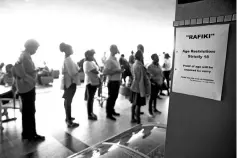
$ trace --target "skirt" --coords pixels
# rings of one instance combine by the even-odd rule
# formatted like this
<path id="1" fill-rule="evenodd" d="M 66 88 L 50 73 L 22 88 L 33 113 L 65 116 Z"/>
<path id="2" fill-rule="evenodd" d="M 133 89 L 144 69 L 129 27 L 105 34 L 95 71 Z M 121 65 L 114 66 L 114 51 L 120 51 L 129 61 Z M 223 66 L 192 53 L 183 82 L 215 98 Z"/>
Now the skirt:
<path id="1" fill-rule="evenodd" d="M 140 94 L 141 93 L 131 92 L 130 99 L 130 103 L 131 101 L 132 105 L 142 106 L 146 105 L 146 97 L 141 97 Z"/>

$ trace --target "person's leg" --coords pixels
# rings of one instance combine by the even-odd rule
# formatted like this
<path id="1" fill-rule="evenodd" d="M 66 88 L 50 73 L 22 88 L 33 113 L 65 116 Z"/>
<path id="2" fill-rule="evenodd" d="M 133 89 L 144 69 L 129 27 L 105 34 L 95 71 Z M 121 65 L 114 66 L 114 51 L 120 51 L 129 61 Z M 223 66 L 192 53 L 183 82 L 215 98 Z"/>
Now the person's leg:
<path id="1" fill-rule="evenodd" d="M 79 125 L 72 122 L 71 111 L 71 105 L 74 95 L 76 91 L 76 84 L 71 84 L 69 88 L 67 89 L 66 90 L 67 95 L 66 93 L 65 103 L 64 106 L 65 104 L 66 117 L 66 121 L 69 127 L 74 127 Z"/>
<path id="2" fill-rule="evenodd" d="M 87 105 L 88 117 L 89 119 L 96 120 L 97 118 L 95 114 L 93 112 L 93 106 L 94 96 L 96 92 L 97 87 L 95 86 L 93 86 L 90 84 L 87 85 L 88 99 Z"/>
<path id="3" fill-rule="evenodd" d="M 28 99 L 29 103 L 28 101 L 29 104 L 28 109 L 29 114 L 30 126 L 29 124 L 30 128 L 30 129 L 32 133 L 32 135 L 37 135 L 36 129 L 35 114 L 36 111 L 35 106 L 35 102 L 36 96 L 35 87 L 34 89 L 30 91 Z"/>
<path id="4" fill-rule="evenodd" d="M 45 137 L 43 136 L 38 135 L 36 131 L 35 113 L 35 98 L 36 94 L 35 92 L 35 88 L 30 91 L 26 93 L 20 95 L 22 100 L 22 139 L 25 139 L 37 141 L 41 141 L 45 139 Z"/>
<path id="5" fill-rule="evenodd" d="M 140 116 L 140 110 L 141 106 L 136 105 L 136 115 L 137 123 L 140 124 L 141 123 Z"/>
<path id="6" fill-rule="evenodd" d="M 112 88 L 112 83 L 110 80 L 108 83 L 108 96 L 106 106 L 106 110 L 107 116 L 112 116 L 111 110 L 109 109 L 111 109 L 112 101 L 112 97 L 113 93 L 112 95 L 113 89 L 112 90 L 113 86 Z"/>
<path id="7" fill-rule="evenodd" d="M 154 112 L 162 113 L 158 110 L 157 111 L 156 104 L 157 104 L 157 100 L 155 97 L 153 104 L 153 106 L 152 106 L 154 110 Z M 156 97 L 161 89 L 161 86 L 160 85 L 156 85 L 156 87 L 154 93 L 156 95 Z"/>
<path id="8" fill-rule="evenodd" d="M 88 94 L 87 89 L 87 88 L 85 88 L 84 99 L 86 102 L 88 99 L 87 92 Z"/>
<path id="9" fill-rule="evenodd" d="M 31 121 L 27 118 L 29 118 L 28 116 L 29 114 L 27 104 L 28 106 L 28 100 L 27 100 L 28 98 L 27 93 L 24 93 L 20 94 L 22 102 L 22 139 L 27 139 L 31 137 L 32 139 L 33 135 L 30 135 L 30 131 L 28 127 L 29 123 L 28 121 Z"/>
<path id="10" fill-rule="evenodd" d="M 131 110 L 131 123 L 133 123 L 137 122 L 137 121 L 135 117 L 135 112 L 136 114 L 135 109 L 136 111 L 136 105 L 132 105 Z"/>
<path id="11" fill-rule="evenodd" d="M 108 84 L 108 96 L 106 106 L 107 119 L 108 118 L 112 120 L 116 120 L 117 119 L 113 117 L 113 105 L 114 101 L 113 100 L 115 99 L 113 98 L 114 96 L 113 82 L 115 81 L 109 81 Z"/>
<path id="12" fill-rule="evenodd" d="M 113 93 L 112 102 L 112 107 L 111 111 L 112 109 L 112 114 L 117 116 L 121 115 L 120 114 L 116 112 L 114 108 L 116 103 L 116 101 L 118 97 L 120 86 L 120 82 L 118 81 L 114 81 L 113 86 L 113 91 L 112 95 Z"/>
<path id="13" fill-rule="evenodd" d="M 150 97 L 148 110 L 150 115 L 153 115 L 153 110 L 152 106 L 153 108 L 153 103 L 155 102 L 158 94 L 156 94 L 156 90 L 157 92 L 156 88 L 158 88 L 153 84 L 151 84 L 151 93 Z"/>

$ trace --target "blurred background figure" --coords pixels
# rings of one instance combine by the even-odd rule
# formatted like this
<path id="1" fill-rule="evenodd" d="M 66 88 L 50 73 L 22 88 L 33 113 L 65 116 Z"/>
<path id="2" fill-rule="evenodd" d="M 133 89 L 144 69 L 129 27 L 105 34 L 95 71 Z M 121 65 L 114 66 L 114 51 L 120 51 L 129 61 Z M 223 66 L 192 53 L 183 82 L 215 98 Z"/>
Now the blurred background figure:
<path id="1" fill-rule="evenodd" d="M 124 70 L 122 74 L 122 79 L 123 85 L 126 85 L 126 78 L 131 76 L 131 73 L 129 63 L 124 56 L 124 54 L 122 54 L 119 60 L 120 65 L 121 69 L 123 69 Z"/>
<path id="2" fill-rule="evenodd" d="M 131 51 L 131 55 L 129 57 L 129 61 L 130 67 L 134 64 L 135 60 L 134 53 L 135 52 Z"/>
<path id="3" fill-rule="evenodd" d="M 11 90 L 8 91 L 2 94 L 0 94 L 0 98 L 12 98 L 10 99 L 14 98 L 15 95 L 16 99 L 20 98 L 19 97 L 19 95 L 17 94 L 14 78 L 12 72 L 13 65 L 11 64 L 7 64 L 5 68 L 6 68 L 6 74 L 4 74 L 3 80 L 3 84 L 6 86 L 11 86 Z M 6 110 L 5 108 L 2 114 L 6 116 L 8 116 L 7 108 Z M 8 103 L 11 101 L 2 101 L 2 103 L 3 105 Z"/>
<path id="4" fill-rule="evenodd" d="M 170 76 L 172 67 L 171 58 L 170 60 L 170 55 L 168 53 L 164 53 L 164 63 L 162 67 L 163 67 L 164 81 L 165 79 L 166 85 L 164 85 L 164 89 L 168 90 L 167 91 L 168 96 L 169 95 L 170 81 Z M 162 95 L 164 95 L 163 92 Z"/>
<path id="5" fill-rule="evenodd" d="M 78 127 L 79 125 L 78 123 L 74 123 L 73 120 L 76 118 L 71 117 L 71 105 L 74 95 L 76 91 L 77 85 L 80 85 L 79 70 L 79 68 L 77 64 L 72 60 L 71 56 L 73 53 L 72 46 L 64 43 L 61 43 L 59 46 L 60 51 L 65 53 L 65 58 L 63 64 L 62 72 L 63 76 L 62 80 L 61 87 L 64 91 L 63 97 L 64 99 L 64 103 L 66 118 L 65 120 L 67 124 L 67 126 L 71 128 Z"/>

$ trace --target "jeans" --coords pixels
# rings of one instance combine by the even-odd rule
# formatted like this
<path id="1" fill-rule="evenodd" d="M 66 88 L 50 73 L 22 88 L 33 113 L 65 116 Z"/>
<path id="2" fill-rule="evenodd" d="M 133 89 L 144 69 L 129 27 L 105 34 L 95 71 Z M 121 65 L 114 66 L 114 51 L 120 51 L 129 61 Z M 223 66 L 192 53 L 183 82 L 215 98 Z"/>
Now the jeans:
<path id="1" fill-rule="evenodd" d="M 108 95 L 106 107 L 107 116 L 113 116 L 111 115 L 115 112 L 114 108 L 119 92 L 120 85 L 120 81 L 109 81 L 108 84 Z"/>
<path id="2" fill-rule="evenodd" d="M 65 111 L 66 117 L 66 121 L 70 123 L 72 122 L 71 119 L 71 106 L 72 100 L 76 91 L 76 84 L 74 83 L 72 84 L 71 84 L 69 88 L 65 88 L 63 98 L 65 99 L 64 102 Z"/>
<path id="3" fill-rule="evenodd" d="M 94 86 L 90 84 L 89 83 L 86 87 L 87 97 L 87 108 L 88 116 L 92 116 L 91 115 L 93 112 L 93 107 L 94 97 L 98 86 Z"/>
<path id="4" fill-rule="evenodd" d="M 35 113 L 36 112 L 35 107 L 35 102 L 36 94 L 35 89 L 34 87 L 31 91 L 24 93 L 18 94 L 21 96 L 22 102 L 22 137 L 26 138 L 30 138 L 34 137 L 37 133 L 36 132 Z"/>

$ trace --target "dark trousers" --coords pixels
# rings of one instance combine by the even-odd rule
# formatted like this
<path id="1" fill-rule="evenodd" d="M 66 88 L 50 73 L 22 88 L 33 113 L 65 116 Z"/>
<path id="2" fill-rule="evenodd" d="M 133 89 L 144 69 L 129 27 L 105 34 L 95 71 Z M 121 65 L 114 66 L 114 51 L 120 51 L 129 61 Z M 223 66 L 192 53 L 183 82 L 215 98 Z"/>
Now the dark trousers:
<path id="1" fill-rule="evenodd" d="M 35 114 L 35 101 L 36 95 L 35 88 L 30 91 L 26 93 L 22 93 L 20 94 L 22 101 L 22 137 L 26 138 L 30 138 L 35 136 L 37 134 L 36 131 Z"/>
<path id="2" fill-rule="evenodd" d="M 76 84 L 74 83 L 69 86 L 71 87 L 65 88 L 63 97 L 64 99 L 64 104 L 66 117 L 66 121 L 70 123 L 71 123 L 72 119 L 71 121 L 71 106 L 72 100 L 76 91 Z"/>
<path id="3" fill-rule="evenodd" d="M 166 80 L 167 84 L 167 88 L 169 89 L 170 88 L 169 84 L 170 78 L 170 71 L 163 71 L 164 76 L 164 80 Z"/>
<path id="4" fill-rule="evenodd" d="M 99 88 L 98 89 L 97 92 L 98 97 L 101 97 L 102 93 L 102 85 L 98 87 L 99 86 L 95 86 Z M 88 99 L 88 91 L 86 87 L 84 95 L 84 100 L 87 101 Z"/>
<path id="5" fill-rule="evenodd" d="M 108 95 L 106 107 L 106 111 L 108 116 L 113 116 L 111 115 L 115 112 L 114 108 L 119 92 L 120 85 L 120 81 L 109 81 L 108 84 Z"/>
<path id="6" fill-rule="evenodd" d="M 92 116 L 91 115 L 93 112 L 93 107 L 94 97 L 98 86 L 93 86 L 90 84 L 89 83 L 86 87 L 87 97 L 87 108 L 88 116 Z"/>
<path id="7" fill-rule="evenodd" d="M 132 110 L 132 115 L 131 113 L 132 118 L 130 119 L 135 120 L 136 119 L 139 123 L 140 121 L 140 115 L 141 109 L 140 111 L 141 107 L 142 106 L 136 105 L 132 105 L 131 109 L 132 108 L 131 112 Z"/>
<path id="8" fill-rule="evenodd" d="M 149 102 L 149 106 L 148 110 L 151 115 L 153 113 L 153 109 L 156 109 L 156 105 L 158 92 L 159 92 L 161 88 L 160 87 L 158 84 L 154 83 L 152 83 L 151 86 L 151 93 Z"/>

